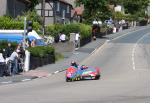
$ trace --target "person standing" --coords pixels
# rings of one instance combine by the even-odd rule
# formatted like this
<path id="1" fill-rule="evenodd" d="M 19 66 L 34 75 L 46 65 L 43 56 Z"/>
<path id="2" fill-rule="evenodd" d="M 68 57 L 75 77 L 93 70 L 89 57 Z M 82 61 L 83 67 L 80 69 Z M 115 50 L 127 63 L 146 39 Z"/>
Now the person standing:
<path id="1" fill-rule="evenodd" d="M 31 42 L 29 38 L 26 38 L 25 41 L 25 46 L 26 48 L 31 47 Z"/>
<path id="2" fill-rule="evenodd" d="M 0 76 L 1 78 L 4 74 L 4 73 L 6 66 L 5 60 L 2 53 L 0 53 Z"/>
<path id="3" fill-rule="evenodd" d="M 31 42 L 31 47 L 35 47 L 36 45 L 36 40 L 34 38 Z"/>
<path id="4" fill-rule="evenodd" d="M 10 57 L 13 52 L 13 49 L 11 43 L 8 43 L 7 47 L 5 47 L 7 48 L 3 50 L 4 54 L 3 52 L 4 58 L 6 58 Z"/>
<path id="5" fill-rule="evenodd" d="M 10 62 L 11 60 L 11 65 L 12 65 L 10 69 L 11 69 L 11 75 L 14 75 L 18 73 L 18 56 L 19 58 L 18 54 L 17 49 L 14 51 L 13 52 L 9 58 Z"/>
<path id="6" fill-rule="evenodd" d="M 75 48 L 79 48 L 80 42 L 80 35 L 78 31 L 75 35 Z"/>

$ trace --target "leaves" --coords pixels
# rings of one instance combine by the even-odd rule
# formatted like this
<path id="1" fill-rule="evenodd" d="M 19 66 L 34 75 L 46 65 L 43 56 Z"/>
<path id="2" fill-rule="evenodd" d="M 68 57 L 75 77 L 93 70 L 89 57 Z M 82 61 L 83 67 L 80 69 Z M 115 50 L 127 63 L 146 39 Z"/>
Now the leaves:
<path id="1" fill-rule="evenodd" d="M 133 15 L 132 17 L 135 17 L 136 20 L 136 17 L 145 16 L 145 11 L 148 5 L 149 0 L 77 0 L 76 4 L 79 5 L 83 4 L 85 8 L 84 14 L 83 16 L 86 22 L 86 23 L 90 23 L 95 19 L 99 19 L 103 21 L 103 20 L 107 19 L 114 14 L 113 13 L 113 11 L 112 13 L 109 7 L 109 5 L 113 5 L 115 6 L 119 4 L 119 5 L 123 5 L 125 10 L 125 13 Z M 119 16 L 119 20 L 122 14 L 116 14 Z"/>
<path id="2" fill-rule="evenodd" d="M 77 3 L 79 5 L 83 4 L 85 9 L 83 17 L 86 19 L 86 22 L 90 23 L 95 19 L 99 19 L 104 20 L 110 17 L 111 16 L 111 12 L 109 8 L 108 1 L 109 0 L 78 0 Z"/>

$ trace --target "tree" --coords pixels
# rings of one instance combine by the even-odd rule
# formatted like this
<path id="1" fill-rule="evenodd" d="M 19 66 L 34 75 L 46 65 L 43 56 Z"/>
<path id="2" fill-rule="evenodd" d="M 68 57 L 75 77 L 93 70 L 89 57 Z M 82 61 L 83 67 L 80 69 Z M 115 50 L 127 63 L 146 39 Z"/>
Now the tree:
<path id="1" fill-rule="evenodd" d="M 129 17 L 135 18 L 136 21 L 138 17 L 146 17 L 146 16 L 145 12 L 149 2 L 149 0 L 78 0 L 76 1 L 77 5 L 79 5 L 83 4 L 85 8 L 84 12 L 83 17 L 86 21 L 91 23 L 91 21 L 95 19 L 99 19 L 103 20 L 107 19 L 113 15 L 113 11 L 111 11 L 111 9 L 109 7 L 110 4 L 115 6 L 119 4 L 120 5 L 124 6 L 125 12 L 127 14 L 132 15 Z M 120 16 L 119 17 L 120 19 Z"/>
<path id="2" fill-rule="evenodd" d="M 83 4 L 85 9 L 84 12 L 83 16 L 86 21 L 86 22 L 90 22 L 91 23 L 94 19 L 103 20 L 107 19 L 111 16 L 111 12 L 109 8 L 108 1 L 109 0 L 77 0 L 77 5 L 79 5 Z"/>
<path id="3" fill-rule="evenodd" d="M 144 9 L 144 13 L 148 5 L 149 0 L 123 0 L 123 4 L 125 8 L 125 12 L 128 13 L 133 14 L 137 14 L 139 12 L 143 12 Z"/>
<path id="4" fill-rule="evenodd" d="M 118 4 L 123 4 L 123 0 L 108 0 L 109 2 L 109 4 L 117 5 Z"/>
<path id="5" fill-rule="evenodd" d="M 35 9 L 33 8 L 42 0 L 29 0 L 31 1 L 30 8 L 31 11 Z"/>

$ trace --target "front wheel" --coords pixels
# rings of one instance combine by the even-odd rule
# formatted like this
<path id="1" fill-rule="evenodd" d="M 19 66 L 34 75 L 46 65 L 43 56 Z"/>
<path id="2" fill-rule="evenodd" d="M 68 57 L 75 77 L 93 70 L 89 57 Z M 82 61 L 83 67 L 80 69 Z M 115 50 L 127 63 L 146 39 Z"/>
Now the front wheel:
<path id="1" fill-rule="evenodd" d="M 97 75 L 95 78 L 95 80 L 99 80 L 100 79 L 100 75 Z"/>

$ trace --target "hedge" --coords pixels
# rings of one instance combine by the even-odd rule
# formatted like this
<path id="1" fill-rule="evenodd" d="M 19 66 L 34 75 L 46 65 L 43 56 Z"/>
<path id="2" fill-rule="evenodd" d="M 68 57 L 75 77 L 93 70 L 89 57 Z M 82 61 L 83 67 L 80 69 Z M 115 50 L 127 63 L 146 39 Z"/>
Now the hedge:
<path id="1" fill-rule="evenodd" d="M 55 36 L 59 34 L 61 32 L 65 33 L 69 38 L 70 33 L 79 32 L 80 32 L 81 38 L 84 38 L 91 37 L 91 26 L 80 23 L 70 23 L 72 24 L 61 25 L 63 24 L 58 24 L 50 25 L 46 26 L 46 34 L 48 35 Z"/>
<path id="2" fill-rule="evenodd" d="M 40 66 L 47 65 L 48 64 L 55 63 L 55 51 L 53 47 L 51 46 L 38 46 L 36 47 L 32 47 L 28 48 L 29 52 L 31 53 L 30 62 L 30 69 L 34 69 Z"/>
<path id="3" fill-rule="evenodd" d="M 29 47 L 28 50 L 31 54 L 32 56 L 39 57 L 45 57 L 50 54 L 53 55 L 55 55 L 55 52 L 54 47 L 50 46 L 37 46 L 35 47 Z"/>
<path id="4" fill-rule="evenodd" d="M 13 19 L 9 17 L 1 16 L 0 19 L 0 29 L 15 29 L 19 30 L 20 29 L 24 29 L 24 21 L 20 21 Z M 33 22 L 33 28 L 34 30 L 38 30 L 40 28 L 40 24 L 37 22 Z"/>
<path id="5" fill-rule="evenodd" d="M 26 49 L 31 53 L 32 56 L 39 57 L 45 57 L 50 54 L 51 55 L 55 55 L 55 52 L 54 47 L 50 46 L 38 46 L 34 47 L 30 47 Z M 4 52 L 2 50 L 6 48 L 8 44 L 8 41 L 0 41 L 0 52 Z M 11 42 L 11 44 L 14 50 L 15 50 L 16 46 L 17 48 L 17 43 L 15 42 Z"/>

